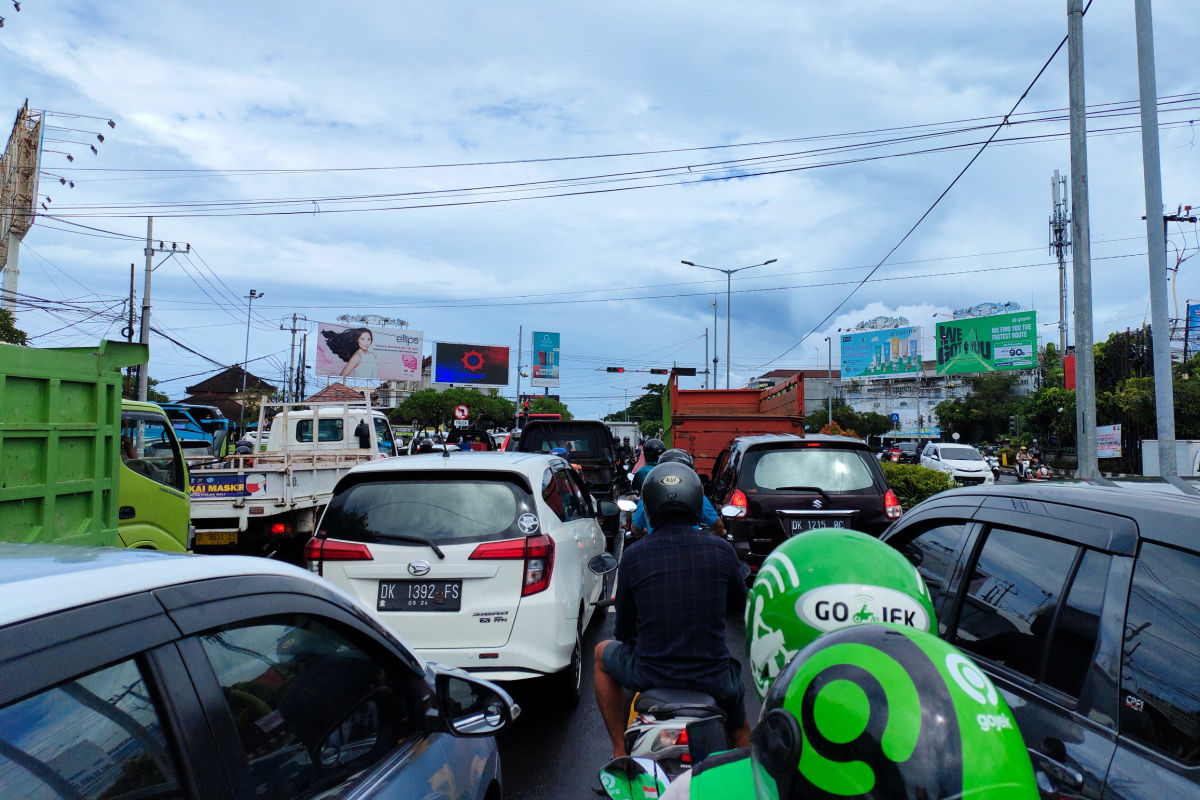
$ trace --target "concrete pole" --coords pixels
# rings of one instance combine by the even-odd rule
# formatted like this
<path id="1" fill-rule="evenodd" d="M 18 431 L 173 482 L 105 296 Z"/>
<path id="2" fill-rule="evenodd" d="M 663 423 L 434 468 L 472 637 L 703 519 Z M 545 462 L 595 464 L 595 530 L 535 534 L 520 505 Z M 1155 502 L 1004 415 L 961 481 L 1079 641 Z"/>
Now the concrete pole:
<path id="1" fill-rule="evenodd" d="M 1152 333 L 1152 347 L 1160 475 L 1167 479 L 1178 475 L 1175 442 L 1173 391 L 1167 299 L 1167 285 L 1160 160 L 1152 18 L 1149 0 L 1134 0 L 1141 115 L 1141 130 L 1146 211 L 1146 221 Z"/>
<path id="2" fill-rule="evenodd" d="M 705 332 L 705 358 L 704 356 L 705 373 L 702 386 L 703 389 L 707 389 L 708 369 L 707 365 L 708 363 L 708 349 L 709 343 L 708 339 L 709 331 L 706 327 Z"/>
<path id="3" fill-rule="evenodd" d="M 15 324 L 15 305 L 18 289 L 19 269 L 18 264 L 21 238 L 11 233 L 8 240 L 7 262 L 3 267 L 2 289 L 0 289 L 0 308 L 13 314 Z"/>
<path id="4" fill-rule="evenodd" d="M 517 375 L 516 386 L 516 419 L 514 424 L 514 428 L 520 428 L 520 416 L 522 408 L 520 388 L 521 384 L 521 362 L 523 354 L 523 326 L 519 326 L 518 349 L 518 358 L 516 368 Z"/>
<path id="5" fill-rule="evenodd" d="M 833 388 L 832 383 L 832 337 L 826 336 L 825 340 L 828 346 L 827 379 L 827 391 L 828 423 L 831 427 L 833 422 L 832 413 Z"/>
<path id="6" fill-rule="evenodd" d="M 1100 478 L 1097 458 L 1096 423 L 1096 406 L 1090 254 L 1090 222 L 1089 218 L 1082 15 L 1082 0 L 1067 0 L 1071 171 L 1073 205 L 1072 214 L 1072 253 L 1075 296 L 1074 318 L 1076 333 L 1076 396 L 1078 477 L 1088 479 Z"/>
<path id="7" fill-rule="evenodd" d="M 712 303 L 714 319 L 713 332 L 713 356 L 712 360 L 713 386 L 714 390 L 718 388 L 718 376 L 717 374 L 719 357 L 718 354 L 718 329 L 717 324 L 718 320 L 717 311 L 717 301 L 715 297 Z"/>
<path id="8" fill-rule="evenodd" d="M 139 342 L 148 345 L 150 329 L 150 309 L 152 265 L 152 259 L 154 251 L 152 239 L 152 217 L 147 217 L 147 228 L 145 254 L 145 265 L 144 288 Z M 148 396 L 148 373 L 149 363 L 139 366 L 137 396 L 137 400 L 146 401 Z"/>
<path id="9" fill-rule="evenodd" d="M 726 373 L 725 388 L 730 390 L 731 347 L 731 281 L 732 271 L 727 271 L 727 332 Z"/>

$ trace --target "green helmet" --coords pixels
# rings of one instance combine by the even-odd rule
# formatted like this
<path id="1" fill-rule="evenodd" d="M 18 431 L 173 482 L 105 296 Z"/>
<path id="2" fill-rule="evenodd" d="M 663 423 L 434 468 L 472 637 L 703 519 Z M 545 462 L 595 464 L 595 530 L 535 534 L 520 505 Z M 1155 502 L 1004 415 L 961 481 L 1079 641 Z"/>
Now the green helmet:
<path id="1" fill-rule="evenodd" d="M 957 649 L 930 634 L 896 624 L 857 625 L 823 635 L 799 652 L 772 684 L 751 737 L 751 761 L 757 800 L 797 800 L 821 797 L 854 798 L 869 800 L 971 798 L 975 800 L 1017 800 L 1039 796 L 1030 758 L 1007 705 L 986 675 Z"/>
<path id="2" fill-rule="evenodd" d="M 872 536 L 846 529 L 818 529 L 791 537 L 774 550 L 763 563 L 749 593 L 745 614 L 746 644 L 755 689 L 760 699 L 790 658 L 822 633 L 865 622 L 896 622 L 927 632 L 935 629 L 936 622 L 927 586 L 913 565 L 899 552 Z"/>

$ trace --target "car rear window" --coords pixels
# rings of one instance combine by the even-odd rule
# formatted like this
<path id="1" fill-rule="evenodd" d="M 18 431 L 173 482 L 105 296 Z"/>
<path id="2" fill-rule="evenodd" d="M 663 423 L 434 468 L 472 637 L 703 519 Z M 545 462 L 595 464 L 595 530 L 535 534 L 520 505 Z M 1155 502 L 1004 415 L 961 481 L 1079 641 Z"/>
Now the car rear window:
<path id="1" fill-rule="evenodd" d="M 322 520 L 321 531 L 330 538 L 366 542 L 384 542 L 402 537 L 417 537 L 441 544 L 525 536 L 515 525 L 522 513 L 534 511 L 532 499 L 515 477 L 502 473 L 483 473 L 446 476 L 412 473 L 353 484 L 334 495 Z"/>
<path id="2" fill-rule="evenodd" d="M 941 458 L 945 460 L 970 461 L 983 461 L 982 457 L 976 449 L 972 447 L 960 445 L 947 445 L 940 448 Z"/>
<path id="3" fill-rule="evenodd" d="M 581 458 L 601 458 L 607 453 L 610 439 L 606 428 L 602 430 L 588 426 L 568 425 L 541 425 L 528 427 L 522 434 L 519 448 L 522 452 L 549 453 L 552 449 L 561 447 L 567 449 L 573 456 Z"/>
<path id="4" fill-rule="evenodd" d="M 803 488 L 815 488 L 823 491 L 840 493 L 876 489 L 876 480 L 866 453 L 855 449 L 804 446 L 784 449 L 754 450 L 748 451 L 741 469 L 741 488 L 770 492 L 794 491 Z"/>

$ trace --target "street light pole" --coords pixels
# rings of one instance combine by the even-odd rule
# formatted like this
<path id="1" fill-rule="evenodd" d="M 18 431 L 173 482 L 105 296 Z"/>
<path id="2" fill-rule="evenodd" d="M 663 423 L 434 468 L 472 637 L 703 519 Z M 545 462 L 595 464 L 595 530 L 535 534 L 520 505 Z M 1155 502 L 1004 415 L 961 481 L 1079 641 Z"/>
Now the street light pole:
<path id="1" fill-rule="evenodd" d="M 250 326 L 253 300 L 263 297 L 265 293 L 260 293 L 251 288 L 249 295 L 247 295 L 248 303 L 244 358 L 243 365 L 243 375 L 240 410 L 239 427 L 242 427 L 244 432 L 244 426 L 247 384 L 248 350 L 249 342 Z"/>
<path id="2" fill-rule="evenodd" d="M 727 323 L 726 384 L 725 388 L 730 389 L 731 347 L 731 278 L 733 273 L 774 263 L 778 260 L 774 258 L 757 264 L 731 269 L 713 267 L 684 260 L 680 262 L 685 265 L 707 269 L 724 273 L 727 277 Z"/>

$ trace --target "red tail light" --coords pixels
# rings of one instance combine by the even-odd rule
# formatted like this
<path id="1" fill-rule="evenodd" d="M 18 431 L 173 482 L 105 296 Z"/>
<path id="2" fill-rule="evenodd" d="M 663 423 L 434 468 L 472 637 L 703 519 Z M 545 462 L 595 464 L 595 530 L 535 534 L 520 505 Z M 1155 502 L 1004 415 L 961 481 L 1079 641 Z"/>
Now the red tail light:
<path id="1" fill-rule="evenodd" d="M 278 522 L 273 524 L 270 528 L 269 531 L 271 535 L 290 535 L 293 531 L 291 523 Z"/>
<path id="2" fill-rule="evenodd" d="M 739 489 L 735 489 L 729 497 L 727 504 L 744 509 L 748 508 L 748 501 L 747 497 L 743 491 Z"/>
<path id="3" fill-rule="evenodd" d="M 886 515 L 890 519 L 897 519 L 902 515 L 903 510 L 899 501 L 893 490 L 888 489 L 884 497 Z"/>
<path id="4" fill-rule="evenodd" d="M 538 593 L 547 589 L 552 575 L 555 545 L 550 536 L 541 535 L 527 538 L 484 543 L 477 546 L 470 556 L 470 560 L 515 560 L 519 559 L 524 561 L 524 574 L 521 594 L 523 597 Z"/>
<path id="5" fill-rule="evenodd" d="M 366 544 L 324 539 L 313 536 L 306 544 L 304 550 L 304 557 L 308 564 L 309 570 L 318 575 L 322 574 L 322 561 L 369 561 L 374 559 Z"/>

